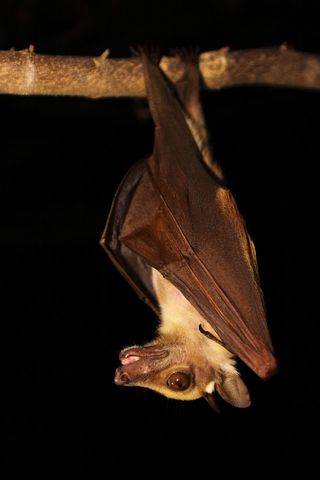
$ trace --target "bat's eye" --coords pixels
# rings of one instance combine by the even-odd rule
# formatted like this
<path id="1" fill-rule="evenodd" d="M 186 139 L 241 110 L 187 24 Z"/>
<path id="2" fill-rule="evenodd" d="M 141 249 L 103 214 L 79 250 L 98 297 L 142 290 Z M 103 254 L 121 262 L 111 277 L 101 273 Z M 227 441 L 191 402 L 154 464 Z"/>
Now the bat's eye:
<path id="1" fill-rule="evenodd" d="M 170 389 L 180 391 L 185 390 L 189 387 L 191 382 L 190 377 L 188 374 L 181 372 L 178 372 L 171 374 L 167 381 L 167 384 Z"/>

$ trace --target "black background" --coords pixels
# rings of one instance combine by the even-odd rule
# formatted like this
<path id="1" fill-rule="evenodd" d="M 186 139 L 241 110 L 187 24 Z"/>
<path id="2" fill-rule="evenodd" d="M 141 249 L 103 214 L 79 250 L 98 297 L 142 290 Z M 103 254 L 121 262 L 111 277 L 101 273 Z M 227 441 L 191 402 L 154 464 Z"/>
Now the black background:
<path id="1" fill-rule="evenodd" d="M 113 374 L 118 362 L 118 351 L 124 346 L 152 339 L 157 320 L 116 271 L 98 244 L 114 192 L 130 165 L 152 150 L 153 125 L 146 115 L 146 102 L 129 99 L 107 99 L 96 101 L 83 99 L 0 96 L 2 125 L 0 146 L 1 256 L 1 431 L 6 447 L 1 467 L 8 479 L 22 473 L 40 471 L 43 478 L 60 478 L 63 473 L 75 477 L 103 478 L 112 471 L 121 475 L 129 469 L 140 476 L 148 473 L 148 461 L 153 467 L 151 475 L 161 468 L 182 475 L 194 465 L 197 475 L 283 473 L 299 472 L 307 477 L 318 472 L 318 337 L 318 273 L 315 231 L 318 220 L 319 93 L 286 89 L 242 88 L 203 93 L 202 98 L 215 153 L 220 161 L 256 245 L 271 332 L 281 367 L 279 374 L 266 384 L 244 368 L 243 373 L 254 402 L 246 412 L 226 407 L 222 416 L 214 414 L 205 402 L 174 402 L 142 389 L 119 388 L 113 385 Z M 286 2 L 233 0 L 186 2 L 44 1 L 29 0 L 1 2 L 0 49 L 24 48 L 32 42 L 39 53 L 97 55 L 109 46 L 112 56 L 128 56 L 130 45 L 145 44 L 159 45 L 165 54 L 171 46 L 199 46 L 202 51 L 228 46 L 234 49 L 280 45 L 284 40 L 301 50 L 320 53 L 320 34 L 315 2 L 297 1 Z"/>

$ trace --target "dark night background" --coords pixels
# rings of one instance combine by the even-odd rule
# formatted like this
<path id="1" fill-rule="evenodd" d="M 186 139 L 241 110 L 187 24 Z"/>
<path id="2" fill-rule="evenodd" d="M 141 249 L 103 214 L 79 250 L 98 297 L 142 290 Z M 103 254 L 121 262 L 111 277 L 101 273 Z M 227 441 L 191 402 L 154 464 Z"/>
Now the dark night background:
<path id="1" fill-rule="evenodd" d="M 260 472 L 276 474 L 294 472 L 307 476 L 319 473 L 318 350 L 319 332 L 315 228 L 318 221 L 318 168 L 320 149 L 319 123 L 320 93 L 286 89 L 242 88 L 203 93 L 203 101 L 213 145 L 256 245 L 271 332 L 281 367 L 278 376 L 265 384 L 243 366 L 243 373 L 254 402 L 246 412 L 226 407 L 220 417 L 213 413 L 205 402 L 173 402 L 146 390 L 120 388 L 113 385 L 114 370 L 118 364 L 118 352 L 122 347 L 151 339 L 157 322 L 152 312 L 141 302 L 112 265 L 98 244 L 114 192 L 130 165 L 151 151 L 153 138 L 152 122 L 140 113 L 146 102 L 129 99 L 88 100 L 84 99 L 1 96 L 0 186 L 1 216 L 1 432 L 6 448 L 1 466 L 5 479 L 39 470 L 44 478 L 60 478 L 63 472 L 72 477 L 103 478 L 112 471 L 122 474 L 131 468 L 142 477 L 150 460 L 157 472 L 159 459 L 167 473 L 178 471 L 181 475 L 194 465 L 201 475 L 254 474 L 258 463 Z M 284 40 L 300 50 L 320 53 L 320 32 L 315 2 L 227 0 L 207 2 L 172 2 L 72 1 L 8 0 L 1 3 L 0 50 L 24 48 L 32 43 L 41 54 L 97 55 L 109 46 L 113 57 L 129 56 L 130 45 L 145 44 L 159 45 L 166 54 L 168 47 L 199 46 L 202 51 L 228 46 L 235 49 L 280 45 Z"/>

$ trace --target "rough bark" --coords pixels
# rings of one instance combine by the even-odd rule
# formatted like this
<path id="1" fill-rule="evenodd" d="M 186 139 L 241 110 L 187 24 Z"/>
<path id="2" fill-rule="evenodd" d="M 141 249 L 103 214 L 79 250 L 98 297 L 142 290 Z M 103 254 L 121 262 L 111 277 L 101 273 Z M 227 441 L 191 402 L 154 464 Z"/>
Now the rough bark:
<path id="1" fill-rule="evenodd" d="M 107 50 L 99 57 L 52 56 L 36 54 L 32 46 L 22 51 L 0 51 L 0 94 L 32 95 L 81 96 L 92 98 L 129 96 L 134 97 L 146 96 L 141 64 L 138 57 L 123 59 L 109 59 Z M 205 89 L 215 89 L 243 85 L 257 85 L 280 86 L 314 89 L 320 89 L 320 56 L 312 54 L 294 51 L 283 46 L 278 48 L 255 49 L 231 52 L 227 49 L 202 53 L 198 61 Z M 177 57 L 162 57 L 160 65 L 174 83 L 184 75 L 184 67 Z"/>

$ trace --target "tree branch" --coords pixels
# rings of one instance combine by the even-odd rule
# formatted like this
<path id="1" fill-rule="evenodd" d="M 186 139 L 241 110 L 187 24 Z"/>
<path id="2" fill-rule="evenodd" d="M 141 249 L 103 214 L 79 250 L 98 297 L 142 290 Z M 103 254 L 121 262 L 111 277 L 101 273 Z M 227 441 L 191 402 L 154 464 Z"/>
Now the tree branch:
<path id="1" fill-rule="evenodd" d="M 0 51 L 0 93 L 22 95 L 58 95 L 81 96 L 93 98 L 126 96 L 131 97 L 145 96 L 145 91 L 142 68 L 138 57 L 123 59 L 109 59 L 107 50 L 99 57 L 82 57 L 39 55 L 34 53 L 32 45 L 25 51 Z M 205 88 L 212 89 L 243 85 L 257 85 L 280 86 L 314 89 L 320 89 L 320 56 L 291 50 L 284 46 L 278 48 L 257 49 L 229 52 L 228 48 L 200 54 L 199 65 Z M 174 83 L 184 76 L 184 67 L 177 57 L 162 57 L 160 65 Z"/>

